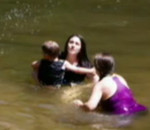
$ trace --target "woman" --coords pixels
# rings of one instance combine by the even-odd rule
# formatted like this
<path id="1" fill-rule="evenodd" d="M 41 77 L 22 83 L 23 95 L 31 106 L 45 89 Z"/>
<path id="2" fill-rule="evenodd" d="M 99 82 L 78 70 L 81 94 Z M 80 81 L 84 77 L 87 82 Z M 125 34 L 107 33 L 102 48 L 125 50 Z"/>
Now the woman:
<path id="1" fill-rule="evenodd" d="M 91 68 L 92 66 L 88 58 L 86 48 L 86 43 L 84 39 L 81 35 L 75 34 L 77 35 L 72 35 L 67 39 L 64 49 L 65 50 L 61 53 L 60 58 L 63 59 L 64 59 L 71 63 L 72 65 L 82 67 Z M 66 70 L 64 78 L 64 84 L 67 85 L 79 84 L 80 83 L 85 80 L 86 75 L 84 74 L 78 74 L 74 72 L 67 70 Z M 94 76 L 96 77 L 92 77 L 94 81 L 95 80 L 96 81 L 98 77 Z"/>
<path id="2" fill-rule="evenodd" d="M 114 59 L 111 55 L 104 53 L 103 53 L 95 56 L 94 63 L 94 65 L 98 74 L 100 78 L 99 82 L 94 86 L 92 93 L 88 101 L 84 103 L 80 100 L 75 100 L 74 103 L 79 106 L 87 110 L 91 110 L 90 111 L 94 110 L 100 106 L 104 111 L 112 114 L 125 115 L 130 115 L 136 113 L 143 112 L 147 111 L 147 108 L 145 106 L 138 104 L 136 100 L 135 100 L 131 90 L 128 85 L 124 78 L 122 76 L 115 74 L 114 73 L 115 63 Z"/>

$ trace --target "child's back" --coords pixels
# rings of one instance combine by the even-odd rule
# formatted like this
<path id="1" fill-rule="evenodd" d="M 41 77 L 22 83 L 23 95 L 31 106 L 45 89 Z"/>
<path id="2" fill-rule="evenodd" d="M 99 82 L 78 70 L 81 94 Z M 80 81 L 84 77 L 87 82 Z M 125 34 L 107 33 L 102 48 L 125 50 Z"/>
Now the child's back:
<path id="1" fill-rule="evenodd" d="M 38 75 L 38 79 L 41 84 L 44 85 L 60 86 L 62 83 L 64 75 L 65 71 L 64 73 L 64 69 L 62 69 L 62 67 L 64 63 L 64 61 L 51 61 L 44 59 L 42 59 L 40 65 Z"/>

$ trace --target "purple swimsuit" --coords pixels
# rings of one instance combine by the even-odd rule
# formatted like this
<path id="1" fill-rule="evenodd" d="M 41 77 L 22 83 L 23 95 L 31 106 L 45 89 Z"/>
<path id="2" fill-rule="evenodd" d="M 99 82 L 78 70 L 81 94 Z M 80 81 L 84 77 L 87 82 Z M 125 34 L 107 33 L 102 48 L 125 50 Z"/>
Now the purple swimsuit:
<path id="1" fill-rule="evenodd" d="M 132 91 L 127 87 L 121 83 L 121 82 L 118 77 L 113 77 L 113 80 L 116 82 L 117 86 L 117 90 L 115 94 L 110 98 L 106 100 L 103 100 L 101 103 L 101 105 L 104 110 L 105 111 L 109 112 L 113 114 L 116 114 L 121 115 L 119 114 L 127 115 L 136 114 L 134 113 L 140 112 L 147 111 L 147 108 L 144 106 L 140 104 L 138 104 L 134 98 Z"/>

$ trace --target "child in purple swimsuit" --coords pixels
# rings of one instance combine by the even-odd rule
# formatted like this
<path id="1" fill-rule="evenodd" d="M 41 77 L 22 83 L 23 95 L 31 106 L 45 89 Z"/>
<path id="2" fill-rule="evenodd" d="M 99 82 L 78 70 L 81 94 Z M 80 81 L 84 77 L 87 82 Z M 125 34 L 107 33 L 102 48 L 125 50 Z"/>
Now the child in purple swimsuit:
<path id="1" fill-rule="evenodd" d="M 91 110 L 89 111 L 95 110 L 99 105 L 102 109 L 102 110 L 111 114 L 124 115 L 130 115 L 141 112 L 146 112 L 147 110 L 148 109 L 144 106 L 138 103 L 137 102 L 134 98 L 133 94 L 127 83 L 123 77 L 114 73 L 115 63 L 114 59 L 111 55 L 106 53 L 101 53 L 103 54 L 97 54 L 95 57 L 94 61 L 94 65 L 96 69 L 98 76 L 99 74 L 100 79 L 98 83 L 96 83 L 94 87 L 91 95 L 88 101 L 84 103 L 80 100 L 75 100 L 74 102 L 76 105 L 81 107 L 85 109 L 86 110 Z"/>

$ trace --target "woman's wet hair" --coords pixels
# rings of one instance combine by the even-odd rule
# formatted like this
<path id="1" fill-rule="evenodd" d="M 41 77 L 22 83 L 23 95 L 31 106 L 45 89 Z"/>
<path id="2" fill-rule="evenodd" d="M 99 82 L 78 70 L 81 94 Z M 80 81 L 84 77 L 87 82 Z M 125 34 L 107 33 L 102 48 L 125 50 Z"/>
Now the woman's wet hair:
<path id="1" fill-rule="evenodd" d="M 109 74 L 112 74 L 114 72 L 115 68 L 115 61 L 112 55 L 108 53 L 98 53 L 100 54 L 96 54 L 94 60 L 94 65 L 99 74 L 100 78 L 100 80 L 104 77 Z"/>
<path id="2" fill-rule="evenodd" d="M 78 34 L 71 34 L 73 35 L 69 36 L 65 44 L 64 51 L 61 53 L 60 58 L 65 59 L 67 58 L 68 52 L 68 46 L 69 40 L 73 37 L 78 37 L 80 39 L 81 43 L 81 49 L 78 55 L 77 56 L 79 63 L 80 66 L 89 67 L 91 67 L 92 66 L 87 55 L 86 44 L 86 43 L 82 35 Z"/>

